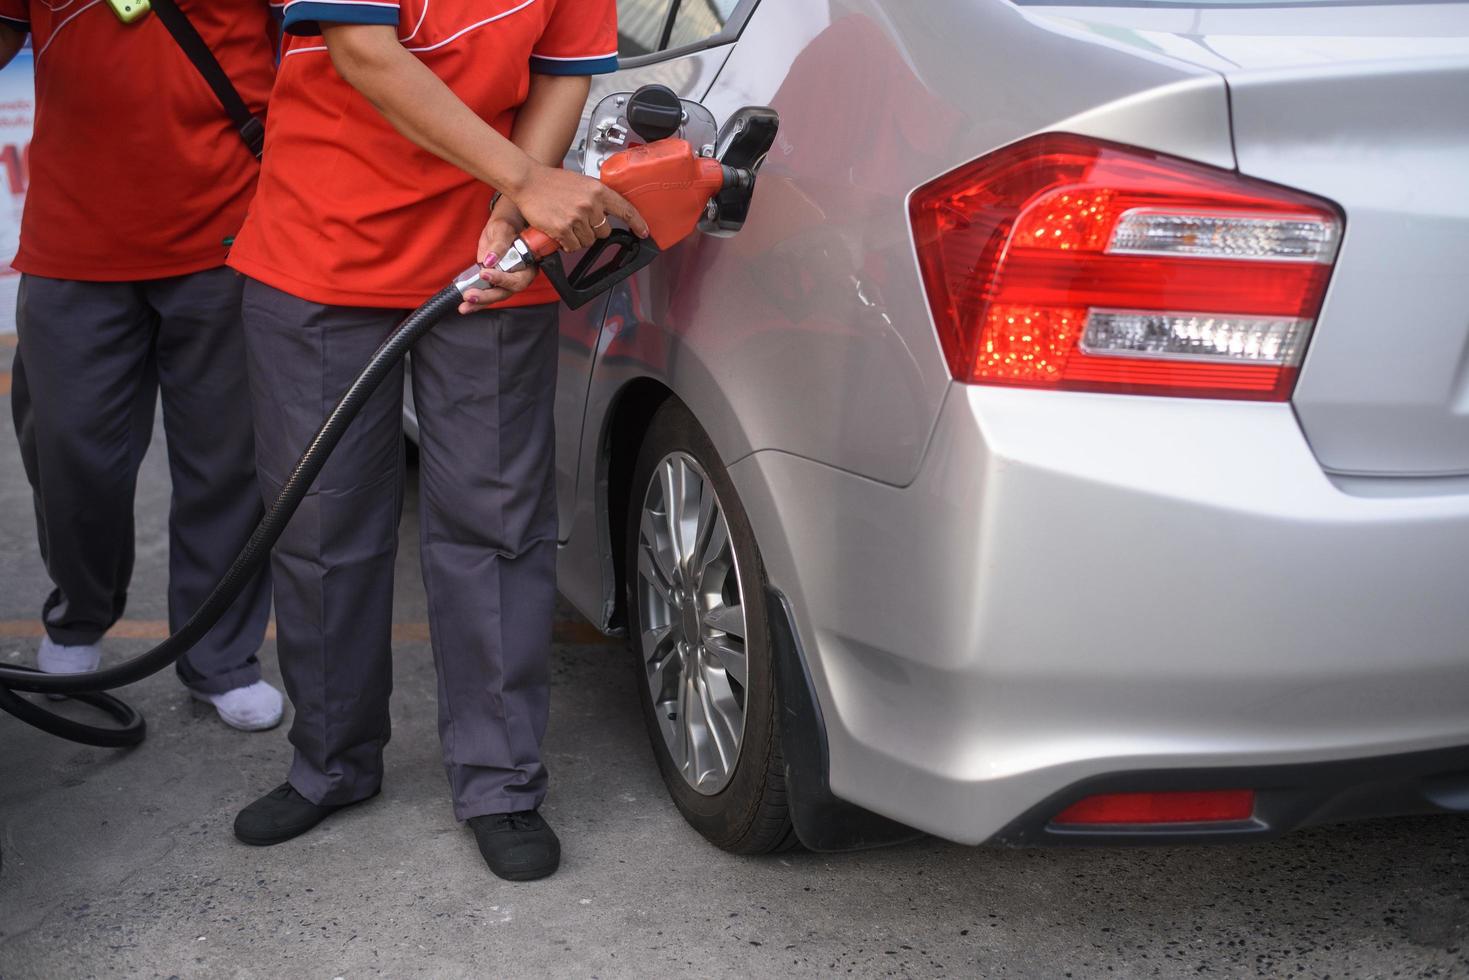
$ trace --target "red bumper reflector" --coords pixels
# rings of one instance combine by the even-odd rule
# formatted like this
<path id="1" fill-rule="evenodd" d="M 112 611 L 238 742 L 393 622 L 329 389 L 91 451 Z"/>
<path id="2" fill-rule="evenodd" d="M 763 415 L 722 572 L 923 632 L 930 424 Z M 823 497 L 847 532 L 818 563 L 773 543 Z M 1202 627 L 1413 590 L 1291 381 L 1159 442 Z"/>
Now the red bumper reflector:
<path id="1" fill-rule="evenodd" d="M 1066 808 L 1052 820 L 1052 824 L 1144 824 L 1214 822 L 1247 820 L 1254 814 L 1254 790 L 1219 790 L 1215 791 L 1144 792 L 1095 795 L 1085 798 Z"/>

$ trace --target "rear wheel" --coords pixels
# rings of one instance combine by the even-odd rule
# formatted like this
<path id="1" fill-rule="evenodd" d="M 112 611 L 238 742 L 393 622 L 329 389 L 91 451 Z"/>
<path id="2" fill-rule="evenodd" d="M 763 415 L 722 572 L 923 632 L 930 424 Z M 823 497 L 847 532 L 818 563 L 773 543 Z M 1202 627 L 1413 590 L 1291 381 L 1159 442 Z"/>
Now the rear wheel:
<path id="1" fill-rule="evenodd" d="M 716 846 L 738 853 L 764 853 L 793 845 L 777 725 L 773 666 L 764 599 L 763 573 L 753 534 L 727 473 L 707 436 L 683 404 L 671 399 L 655 414 L 639 454 L 627 516 L 626 557 L 630 641 L 638 667 L 640 697 L 652 747 L 667 789 L 687 821 Z"/>

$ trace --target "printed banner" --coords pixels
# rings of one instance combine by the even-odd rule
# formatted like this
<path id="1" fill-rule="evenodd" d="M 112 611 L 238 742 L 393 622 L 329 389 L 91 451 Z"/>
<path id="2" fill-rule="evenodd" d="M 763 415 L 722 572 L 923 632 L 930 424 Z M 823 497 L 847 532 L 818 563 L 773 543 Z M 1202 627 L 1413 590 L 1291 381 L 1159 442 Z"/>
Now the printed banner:
<path id="1" fill-rule="evenodd" d="M 10 64 L 0 71 L 0 333 L 12 332 L 14 327 L 15 298 L 20 276 L 10 267 L 18 248 L 21 220 L 28 180 L 28 157 L 34 117 L 34 92 L 32 51 L 27 43 Z"/>

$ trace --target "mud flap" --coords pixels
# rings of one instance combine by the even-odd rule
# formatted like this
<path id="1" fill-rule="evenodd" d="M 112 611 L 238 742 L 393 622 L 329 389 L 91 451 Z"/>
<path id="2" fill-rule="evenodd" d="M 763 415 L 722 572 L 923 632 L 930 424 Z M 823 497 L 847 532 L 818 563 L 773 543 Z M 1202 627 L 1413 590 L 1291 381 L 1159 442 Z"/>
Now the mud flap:
<path id="1" fill-rule="evenodd" d="M 805 658 L 793 627 L 793 620 L 786 597 L 774 588 L 767 588 L 767 608 L 774 661 L 781 744 L 784 758 L 790 815 L 798 838 L 808 849 L 819 852 L 867 849 L 905 842 L 924 835 L 919 831 L 833 796 L 829 783 L 829 757 L 825 726 Z"/>

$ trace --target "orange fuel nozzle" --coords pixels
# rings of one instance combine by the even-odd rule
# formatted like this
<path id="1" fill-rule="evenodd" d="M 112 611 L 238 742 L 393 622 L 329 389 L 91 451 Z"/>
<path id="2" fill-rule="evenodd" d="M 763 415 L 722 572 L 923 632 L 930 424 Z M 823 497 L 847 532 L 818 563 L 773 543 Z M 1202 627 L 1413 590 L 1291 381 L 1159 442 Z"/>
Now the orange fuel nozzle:
<path id="1" fill-rule="evenodd" d="M 601 169 L 601 180 L 633 204 L 649 225 L 650 236 L 660 249 L 666 250 L 692 232 L 704 214 L 708 201 L 724 187 L 725 169 L 717 160 L 696 156 L 689 142 L 676 138 L 668 138 L 619 152 L 605 161 Z"/>
<path id="2" fill-rule="evenodd" d="M 564 300 L 575 308 L 650 262 L 660 252 L 678 243 L 695 230 L 714 196 L 727 187 L 748 187 L 753 181 L 753 171 L 725 166 L 717 160 L 698 156 L 686 139 L 667 138 L 627 149 L 608 158 L 601 167 L 600 180 L 631 202 L 649 225 L 649 239 L 640 241 L 628 232 L 615 230 L 609 238 L 599 240 L 570 276 L 559 265 L 558 242 L 537 229 L 526 229 L 497 265 L 504 272 L 514 272 L 529 266 L 542 266 Z M 486 288 L 475 266 L 455 280 L 462 293 L 472 288 Z M 599 261 L 608 245 L 618 248 L 617 256 L 610 264 Z"/>
<path id="3" fill-rule="evenodd" d="M 697 156 L 688 142 L 677 138 L 667 138 L 624 150 L 607 159 L 601 169 L 600 180 L 632 203 L 648 224 L 651 238 L 660 250 L 666 250 L 692 232 L 704 214 L 709 200 L 725 186 L 727 180 L 739 180 L 744 172 L 725 167 L 719 161 Z M 559 250 L 556 241 L 537 229 L 527 229 L 500 264 L 502 271 L 512 272 L 545 258 Z"/>

